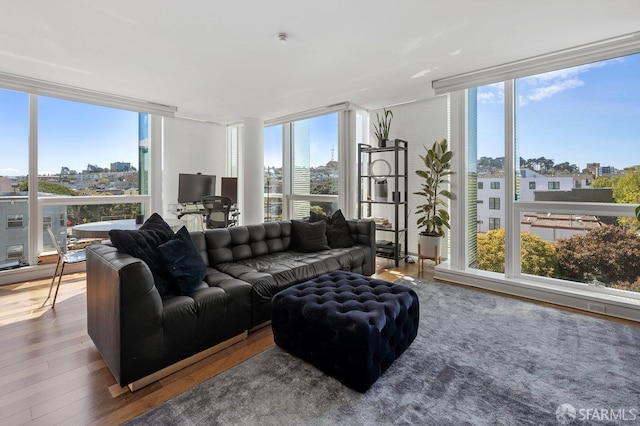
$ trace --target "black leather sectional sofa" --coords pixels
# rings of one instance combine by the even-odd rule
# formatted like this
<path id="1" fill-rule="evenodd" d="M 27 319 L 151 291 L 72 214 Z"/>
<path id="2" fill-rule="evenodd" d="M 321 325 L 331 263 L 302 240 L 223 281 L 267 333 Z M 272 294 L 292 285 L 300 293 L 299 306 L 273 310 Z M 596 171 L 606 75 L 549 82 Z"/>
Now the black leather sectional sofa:
<path id="1" fill-rule="evenodd" d="M 292 222 L 284 221 L 190 233 L 191 239 L 206 265 L 206 277 L 190 294 L 160 295 L 154 283 L 153 274 L 144 261 L 118 250 L 110 244 L 94 244 L 87 249 L 87 303 L 88 333 L 120 385 L 128 385 L 133 390 L 139 388 L 246 337 L 251 329 L 270 321 L 272 297 L 281 290 L 331 271 L 346 270 L 367 275 L 373 274 L 375 267 L 375 224 L 366 220 L 347 220 L 355 244 L 349 247 L 331 248 L 314 251 L 299 251 L 292 238 Z"/>

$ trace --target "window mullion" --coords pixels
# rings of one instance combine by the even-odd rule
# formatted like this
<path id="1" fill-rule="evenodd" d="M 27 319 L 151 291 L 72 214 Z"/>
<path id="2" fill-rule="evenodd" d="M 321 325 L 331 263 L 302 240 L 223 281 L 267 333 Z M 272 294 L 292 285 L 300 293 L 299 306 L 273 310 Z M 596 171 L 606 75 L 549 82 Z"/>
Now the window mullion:
<path id="1" fill-rule="evenodd" d="M 43 238 L 40 223 L 41 223 L 42 211 L 38 202 L 38 99 L 37 95 L 29 94 L 29 141 L 28 162 L 29 166 L 28 181 L 29 190 L 28 193 L 28 209 L 29 213 L 28 230 L 28 264 L 35 265 L 38 261 L 38 255 L 42 250 L 42 245 Z"/>
<path id="2" fill-rule="evenodd" d="M 518 215 L 514 208 L 517 181 L 516 170 L 515 105 L 514 80 L 507 80 L 505 83 L 505 102 L 504 106 L 505 112 L 505 160 L 504 164 L 505 174 L 505 186 L 504 190 L 505 206 L 505 276 L 509 278 L 520 275 L 520 235 L 518 221 Z"/>

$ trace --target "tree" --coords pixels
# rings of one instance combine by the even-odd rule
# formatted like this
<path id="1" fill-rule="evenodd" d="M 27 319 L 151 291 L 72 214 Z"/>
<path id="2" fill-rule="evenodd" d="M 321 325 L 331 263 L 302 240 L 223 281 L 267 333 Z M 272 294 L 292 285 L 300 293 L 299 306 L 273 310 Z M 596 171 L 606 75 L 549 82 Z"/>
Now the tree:
<path id="1" fill-rule="evenodd" d="M 640 203 L 640 170 L 637 169 L 627 170 L 627 172 L 622 176 L 618 177 L 613 180 L 613 195 L 615 203 L 632 204 L 636 204 Z"/>
<path id="2" fill-rule="evenodd" d="M 523 273 L 531 274 L 541 276 L 553 277 L 557 273 L 558 267 L 558 262 L 556 250 L 553 244 L 544 240 L 536 235 L 526 232 L 521 232 L 521 269 Z M 478 265 L 478 269 L 489 271 L 504 273 L 505 265 L 505 229 L 489 230 L 486 234 L 478 234 L 477 239 Z"/>
<path id="3" fill-rule="evenodd" d="M 568 162 L 562 162 L 564 163 L 557 164 L 552 168 L 556 171 L 566 171 L 570 173 L 578 173 L 579 169 L 577 165 L 575 164 L 571 164 Z"/>
<path id="4" fill-rule="evenodd" d="M 613 184 L 613 180 L 611 178 L 602 176 L 597 178 L 592 182 L 590 186 L 593 188 L 612 188 Z"/>
<path id="5" fill-rule="evenodd" d="M 634 233 L 624 231 L 620 226 L 606 226 L 591 231 L 584 235 L 577 235 L 567 239 L 562 239 L 557 242 L 559 273 L 562 278 L 584 282 L 597 280 L 607 286 L 616 283 L 634 283 L 640 275 L 640 238 Z"/>
<path id="6" fill-rule="evenodd" d="M 41 192 L 69 196 L 78 196 L 77 192 L 73 190 L 62 184 L 39 180 L 38 183 L 38 191 Z M 18 190 L 25 192 L 29 190 L 28 181 L 18 181 Z"/>

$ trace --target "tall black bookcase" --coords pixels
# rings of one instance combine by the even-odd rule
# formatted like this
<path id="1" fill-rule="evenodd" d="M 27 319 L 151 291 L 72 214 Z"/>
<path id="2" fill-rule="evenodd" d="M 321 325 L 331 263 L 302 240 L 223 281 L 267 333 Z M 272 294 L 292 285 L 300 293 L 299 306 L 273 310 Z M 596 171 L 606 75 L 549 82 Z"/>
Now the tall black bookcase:
<path id="1" fill-rule="evenodd" d="M 391 206 L 393 213 L 388 219 L 390 224 L 386 226 L 381 223 L 376 224 L 376 256 L 394 259 L 396 268 L 399 264 L 400 258 L 406 260 L 408 256 L 408 206 L 407 202 L 408 180 L 407 168 L 408 164 L 408 150 L 407 141 L 397 139 L 392 141 L 388 141 L 386 147 L 376 147 L 365 144 L 358 144 L 358 218 L 372 217 L 372 209 L 373 205 Z M 379 174 L 378 170 L 372 174 L 372 162 L 381 161 L 384 165 L 388 164 L 388 170 L 382 169 L 386 173 Z M 387 197 L 383 196 L 384 188 L 375 186 L 380 185 L 386 180 Z"/>

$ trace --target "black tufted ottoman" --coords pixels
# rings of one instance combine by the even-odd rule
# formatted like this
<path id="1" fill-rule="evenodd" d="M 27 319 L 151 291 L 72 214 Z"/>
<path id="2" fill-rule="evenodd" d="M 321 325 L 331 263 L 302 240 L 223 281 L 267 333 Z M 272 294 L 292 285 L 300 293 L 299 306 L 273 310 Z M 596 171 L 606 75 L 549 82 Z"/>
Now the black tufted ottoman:
<path id="1" fill-rule="evenodd" d="M 324 275 L 304 283 L 293 286 L 276 294 L 272 302 L 272 327 L 276 344 L 291 353 L 311 363 L 327 374 L 336 378 L 345 385 L 360 392 L 365 392 L 394 361 L 403 353 L 416 337 L 419 323 L 419 302 L 416 293 L 408 287 L 343 271 L 339 271 Z"/>

